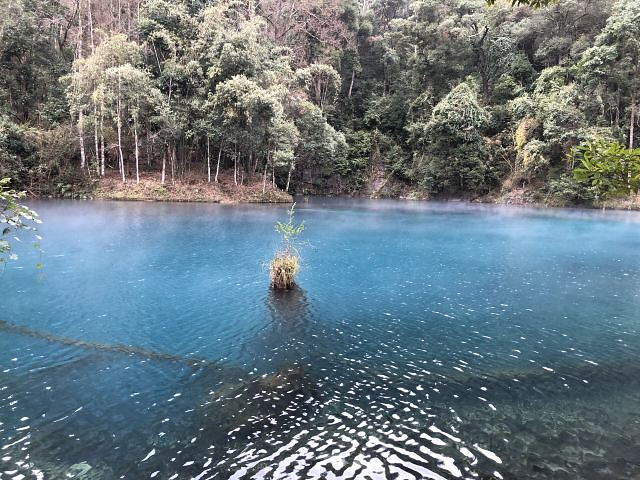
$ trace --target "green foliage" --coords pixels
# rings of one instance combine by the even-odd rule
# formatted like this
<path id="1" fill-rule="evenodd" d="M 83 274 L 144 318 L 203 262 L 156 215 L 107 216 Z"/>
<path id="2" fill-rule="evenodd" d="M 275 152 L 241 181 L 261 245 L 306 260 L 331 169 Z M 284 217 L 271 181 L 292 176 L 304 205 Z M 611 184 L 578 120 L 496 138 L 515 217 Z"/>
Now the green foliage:
<path id="1" fill-rule="evenodd" d="M 456 137 L 462 140 L 472 141 L 477 139 L 480 130 L 485 127 L 489 119 L 487 111 L 480 105 L 477 93 L 477 86 L 471 82 L 464 82 L 453 89 L 434 107 L 428 127 L 430 133 Z"/>
<path id="2" fill-rule="evenodd" d="M 628 132 L 628 138 L 631 143 L 633 125 L 637 120 L 638 100 L 640 89 L 640 4 L 635 0 L 619 0 L 601 33 L 597 36 L 595 45 L 584 52 L 574 68 L 574 72 L 584 90 L 585 96 L 598 100 L 594 105 L 592 101 L 591 112 L 602 112 L 610 125 Z"/>
<path id="3" fill-rule="evenodd" d="M 534 139 L 524 145 L 521 151 L 518 152 L 518 166 L 519 170 L 524 176 L 526 178 L 530 180 L 535 177 L 540 176 L 548 168 L 550 164 L 546 150 L 546 144 L 540 140 Z"/>
<path id="4" fill-rule="evenodd" d="M 295 203 L 293 203 L 291 207 L 287 212 L 288 216 L 287 222 L 276 222 L 275 227 L 274 226 L 276 232 L 281 235 L 281 245 L 280 250 L 287 252 L 297 251 L 298 242 L 298 238 L 303 232 L 305 228 L 304 221 L 300 223 L 295 223 Z"/>
<path id="5" fill-rule="evenodd" d="M 559 177 L 550 179 L 544 190 L 544 201 L 547 205 L 554 206 L 564 206 L 590 204 L 596 199 L 596 190 L 587 183 L 589 182 L 579 181 L 572 175 L 564 174 Z"/>
<path id="6" fill-rule="evenodd" d="M 501 104 L 518 97 L 523 94 L 523 89 L 511 75 L 504 74 L 498 78 L 493 88 L 492 97 L 494 102 Z"/>
<path id="7" fill-rule="evenodd" d="M 8 114 L 20 122 L 38 122 L 44 120 L 51 124 L 56 124 L 66 120 L 66 106 L 57 79 L 69 71 L 69 61 L 70 45 L 64 42 L 63 31 L 66 21 L 65 10 L 58 1 L 42 0 L 0 0 L 0 10 L 3 14 L 0 18 L 0 114 Z"/>
<path id="8" fill-rule="evenodd" d="M 348 147 L 346 156 L 337 160 L 334 166 L 335 171 L 345 179 L 347 179 L 351 187 L 356 191 L 362 188 L 367 178 L 367 168 L 370 164 L 372 141 L 372 134 L 366 131 L 355 131 L 353 132 L 348 132 L 345 137 Z"/>
<path id="9" fill-rule="evenodd" d="M 29 175 L 29 169 L 33 164 L 33 156 L 35 152 L 34 146 L 28 139 L 25 129 L 13 122 L 7 117 L 0 115 L 0 178 L 11 177 L 20 184 L 26 183 Z"/>
<path id="10" fill-rule="evenodd" d="M 591 142 L 574 148 L 571 152 L 570 160 L 575 163 L 577 159 L 581 166 L 574 169 L 574 178 L 578 181 L 589 181 L 597 193 L 598 197 L 605 199 L 610 197 L 623 196 L 638 192 L 640 188 L 640 149 L 627 150 L 617 142 L 607 143 L 601 142 Z"/>
<path id="11" fill-rule="evenodd" d="M 19 231 L 29 231 L 34 232 L 36 229 L 35 224 L 41 223 L 36 212 L 18 201 L 25 196 L 24 192 L 19 192 L 10 188 L 11 179 L 7 177 L 0 179 L 0 265 L 10 261 L 17 260 L 18 256 L 12 250 L 12 246 L 9 240 L 9 235 L 19 242 Z M 35 243 L 34 246 L 39 249 L 39 244 Z M 37 268 L 41 268 L 42 264 L 37 264 Z M 41 239 L 36 235 L 37 239 Z"/>
<path id="12" fill-rule="evenodd" d="M 103 2 L 82 2 L 74 12 L 58 0 L 0 0 L 5 15 L 0 20 L 0 175 L 13 177 L 16 186 L 43 195 L 85 197 L 101 165 L 128 173 L 135 155 L 148 171 L 176 178 L 208 172 L 233 168 L 235 183 L 273 180 L 280 187 L 335 193 L 371 191 L 381 178 L 403 190 L 420 189 L 434 195 L 479 195 L 523 181 L 559 192 L 588 187 L 556 178 L 571 147 L 599 139 L 629 144 L 639 115 L 640 69 L 640 9 L 637 0 L 506 0 L 389 0 L 369 2 L 292 0 L 251 2 L 194 0 L 146 0 L 117 26 Z M 89 166 L 79 171 L 82 150 Z M 557 198 L 578 197 L 558 192 Z M 89 3 L 93 14 L 89 30 Z M 512 8 L 521 4 L 537 8 Z"/>
<path id="13" fill-rule="evenodd" d="M 489 113 L 479 103 L 476 84 L 470 82 L 464 82 L 457 86 L 435 106 L 428 122 L 414 125 L 414 137 L 417 147 L 414 157 L 413 175 L 430 193 L 445 193 L 450 194 L 466 192 L 485 193 L 496 183 L 501 174 L 501 166 L 493 163 L 487 153 L 483 132 L 489 119 Z"/>
<path id="14" fill-rule="evenodd" d="M 295 124 L 300 134 L 300 139 L 295 152 L 298 159 L 305 164 L 331 172 L 335 171 L 335 165 L 339 165 L 344 159 L 348 148 L 344 134 L 335 130 L 332 126 L 327 123 L 319 108 L 309 102 L 301 102 L 293 115 Z"/>
<path id="15" fill-rule="evenodd" d="M 341 80 L 339 73 L 334 68 L 329 65 L 314 63 L 305 68 L 301 69 L 296 72 L 296 76 L 301 84 L 308 89 L 311 97 L 316 105 L 322 110 L 334 103 L 340 86 Z"/>

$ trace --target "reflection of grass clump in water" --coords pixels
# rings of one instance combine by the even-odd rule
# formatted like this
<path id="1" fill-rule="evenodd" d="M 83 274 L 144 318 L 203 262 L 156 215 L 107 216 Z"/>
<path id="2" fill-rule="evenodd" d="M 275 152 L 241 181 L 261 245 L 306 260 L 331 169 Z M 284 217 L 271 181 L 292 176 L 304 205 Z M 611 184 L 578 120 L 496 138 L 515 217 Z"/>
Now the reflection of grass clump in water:
<path id="1" fill-rule="evenodd" d="M 277 222 L 275 226 L 275 231 L 281 235 L 281 244 L 270 264 L 270 277 L 272 286 L 277 289 L 290 289 L 294 287 L 295 283 L 295 277 L 299 270 L 300 266 L 300 259 L 297 239 L 304 230 L 304 222 L 297 224 L 294 221 L 295 207 L 295 202 L 288 212 L 288 221 L 285 223 L 281 222 Z"/>

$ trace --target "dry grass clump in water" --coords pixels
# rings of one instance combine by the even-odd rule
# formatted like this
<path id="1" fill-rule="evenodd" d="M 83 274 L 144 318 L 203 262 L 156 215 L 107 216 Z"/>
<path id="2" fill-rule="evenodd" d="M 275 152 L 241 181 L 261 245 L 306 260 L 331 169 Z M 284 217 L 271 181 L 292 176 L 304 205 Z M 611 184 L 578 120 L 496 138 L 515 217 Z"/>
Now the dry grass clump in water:
<path id="1" fill-rule="evenodd" d="M 270 263 L 270 278 L 273 286 L 278 289 L 290 289 L 294 287 L 295 283 L 294 279 L 299 270 L 299 258 L 296 254 L 282 253 L 277 253 Z"/>
<path id="2" fill-rule="evenodd" d="M 269 265 L 271 284 L 273 288 L 285 290 L 295 287 L 295 277 L 300 268 L 300 258 L 297 247 L 297 238 L 304 230 L 304 222 L 296 225 L 294 222 L 295 202 L 288 212 L 289 217 L 287 222 L 277 222 L 275 226 L 275 231 L 281 235 L 281 245 Z"/>

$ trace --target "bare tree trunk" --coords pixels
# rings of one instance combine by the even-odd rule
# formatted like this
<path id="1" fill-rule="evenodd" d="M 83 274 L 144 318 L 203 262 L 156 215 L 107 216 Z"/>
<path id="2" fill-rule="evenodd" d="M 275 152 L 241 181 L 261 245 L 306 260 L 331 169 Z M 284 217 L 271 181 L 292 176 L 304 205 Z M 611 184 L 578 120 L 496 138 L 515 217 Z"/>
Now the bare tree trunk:
<path id="1" fill-rule="evenodd" d="M 78 131 L 80 147 L 81 158 L 81 162 L 80 166 L 82 169 L 85 167 L 86 161 L 85 145 L 84 138 L 84 132 L 83 128 L 84 120 L 84 114 L 81 106 L 79 113 L 78 122 Z"/>
<path id="2" fill-rule="evenodd" d="M 94 33 L 93 24 L 92 7 L 91 0 L 87 0 L 87 7 L 89 26 L 90 32 L 91 48 L 92 54 L 95 50 L 95 46 Z"/>
<path id="3" fill-rule="evenodd" d="M 152 151 L 152 143 L 150 137 L 149 129 L 149 125 L 147 123 L 146 136 L 146 141 L 145 146 L 147 161 L 147 166 L 150 170 L 152 163 L 151 159 Z"/>
<path id="4" fill-rule="evenodd" d="M 262 188 L 263 196 L 266 192 L 266 181 L 269 163 L 270 156 L 270 152 L 268 150 L 267 152 L 267 156 L 265 162 L 264 170 L 263 175 L 263 190 Z"/>
<path id="5" fill-rule="evenodd" d="M 355 69 L 353 69 L 352 72 L 351 80 L 349 89 L 348 94 L 348 98 L 351 98 L 354 84 L 355 76 Z"/>
<path id="6" fill-rule="evenodd" d="M 211 183 L 211 174 L 210 155 L 210 139 L 208 135 L 207 136 L 207 167 L 208 179 L 208 183 Z"/>
<path id="7" fill-rule="evenodd" d="M 155 44 L 155 42 L 152 43 L 152 44 L 154 52 L 158 67 L 159 71 L 159 74 L 162 75 L 162 70 L 156 47 Z"/>
<path id="8" fill-rule="evenodd" d="M 175 183 L 175 168 L 176 152 L 176 148 L 175 141 L 172 145 L 171 152 L 170 160 L 171 166 L 171 184 Z"/>
<path id="9" fill-rule="evenodd" d="M 101 172 L 100 165 L 99 141 L 98 130 L 98 122 L 97 107 L 94 102 L 94 133 L 95 149 L 96 167 L 97 173 L 99 176 Z"/>
<path id="10" fill-rule="evenodd" d="M 125 178 L 125 173 L 123 153 L 122 149 L 121 130 L 120 108 L 118 105 L 117 120 L 118 139 L 119 159 L 119 165 L 122 178 L 122 182 L 125 183 L 126 179 Z"/>
<path id="11" fill-rule="evenodd" d="M 234 153 L 234 183 L 237 187 L 237 156 L 238 158 L 237 148 Z"/>
<path id="12" fill-rule="evenodd" d="M 222 141 L 220 144 L 217 162 L 215 178 L 215 183 L 218 183 L 218 177 L 220 168 L 221 158 L 223 146 Z"/>
<path id="13" fill-rule="evenodd" d="M 84 135 L 84 106 L 80 105 L 78 116 L 78 131 L 80 148 L 81 160 L 80 168 L 83 169 L 86 163 L 86 157 Z M 83 36 L 84 32 L 82 18 L 81 3 L 78 3 L 78 33 L 76 51 L 76 56 L 79 60 L 83 58 Z"/>
<path id="14" fill-rule="evenodd" d="M 292 174 L 295 168 L 295 160 L 292 160 L 290 166 L 288 174 L 286 186 L 285 191 L 288 192 L 289 190 Z"/>
<path id="15" fill-rule="evenodd" d="M 634 147 L 635 120 L 636 110 L 635 95 L 632 95 L 631 102 L 630 126 L 629 141 L 629 149 L 633 149 Z"/>
<path id="16" fill-rule="evenodd" d="M 118 89 L 117 112 L 117 123 L 118 143 L 120 167 L 122 178 L 122 182 L 124 183 L 126 182 L 125 175 L 125 170 L 123 154 L 122 147 L 122 134 L 121 109 L 120 86 L 120 77 L 118 80 Z"/>
<path id="17" fill-rule="evenodd" d="M 136 15 L 136 25 L 139 25 L 140 23 L 140 19 L 141 1 L 139 0 L 136 3 L 137 10 Z M 139 35 L 138 36 L 139 38 Z"/>
<path id="18" fill-rule="evenodd" d="M 138 184 L 140 183 L 139 172 L 139 157 L 138 138 L 137 127 L 137 123 L 138 122 L 134 121 L 134 129 L 135 151 L 136 173 L 136 183 Z"/>
<path id="19" fill-rule="evenodd" d="M 165 184 L 166 170 L 166 161 L 167 155 L 166 150 L 163 154 L 162 168 L 161 179 L 161 184 L 163 185 Z M 168 150 L 168 145 L 167 148 Z"/>
<path id="20" fill-rule="evenodd" d="M 100 156 L 101 154 L 100 165 L 100 172 L 101 176 L 105 176 L 105 152 L 104 129 L 104 107 L 101 101 L 100 116 L 100 138 L 101 146 L 100 144 L 101 151 Z"/>

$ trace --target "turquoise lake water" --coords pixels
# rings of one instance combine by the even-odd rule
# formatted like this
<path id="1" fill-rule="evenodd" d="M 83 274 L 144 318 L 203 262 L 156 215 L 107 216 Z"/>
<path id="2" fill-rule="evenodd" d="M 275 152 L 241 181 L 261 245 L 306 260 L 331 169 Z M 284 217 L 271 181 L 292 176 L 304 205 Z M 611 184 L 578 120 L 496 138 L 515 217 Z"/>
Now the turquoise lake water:
<path id="1" fill-rule="evenodd" d="M 640 214 L 549 210 L 466 205 L 315 199 L 298 204 L 298 217 L 307 223 L 299 290 L 283 293 L 270 291 L 265 265 L 278 244 L 273 222 L 285 218 L 287 207 L 93 202 L 34 202 L 43 220 L 43 272 L 32 267 L 41 257 L 26 244 L 19 247 L 21 257 L 0 273 L 0 478 L 171 479 L 296 479 L 629 479 L 640 478 Z"/>

